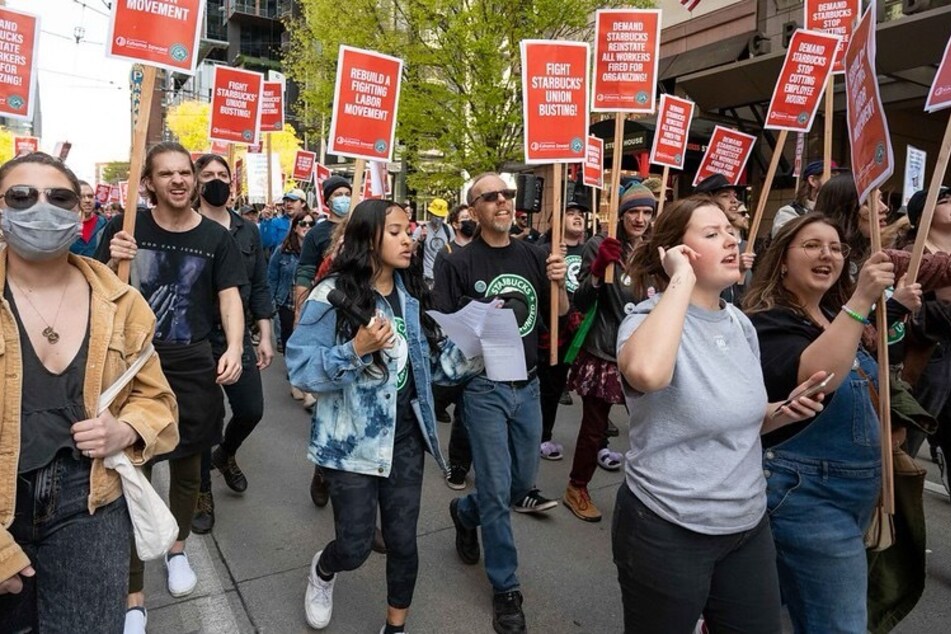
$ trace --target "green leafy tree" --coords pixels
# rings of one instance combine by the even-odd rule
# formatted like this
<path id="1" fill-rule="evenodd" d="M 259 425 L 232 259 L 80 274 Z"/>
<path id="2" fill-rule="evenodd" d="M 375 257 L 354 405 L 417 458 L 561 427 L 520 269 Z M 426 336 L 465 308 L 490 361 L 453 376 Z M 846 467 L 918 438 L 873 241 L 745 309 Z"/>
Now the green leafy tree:
<path id="1" fill-rule="evenodd" d="M 128 161 L 113 161 L 103 166 L 102 175 L 104 182 L 109 183 L 117 183 L 128 179 L 130 165 Z"/>
<path id="2" fill-rule="evenodd" d="M 526 39 L 592 40 L 594 10 L 616 6 L 654 6 L 648 1 L 621 2 L 614 0 L 398 0 L 354 0 L 346 4 L 333 0 L 301 0 L 302 16 L 289 25 L 293 43 L 285 60 L 286 70 L 303 88 L 296 110 L 309 113 L 309 125 L 318 113 L 330 117 L 339 45 L 346 44 L 397 56 L 405 61 L 397 130 L 403 157 L 409 167 L 409 187 L 429 194 L 452 193 L 463 184 L 463 170 L 473 175 L 481 171 L 501 169 L 506 162 L 522 159 L 522 107 L 519 42 Z"/>

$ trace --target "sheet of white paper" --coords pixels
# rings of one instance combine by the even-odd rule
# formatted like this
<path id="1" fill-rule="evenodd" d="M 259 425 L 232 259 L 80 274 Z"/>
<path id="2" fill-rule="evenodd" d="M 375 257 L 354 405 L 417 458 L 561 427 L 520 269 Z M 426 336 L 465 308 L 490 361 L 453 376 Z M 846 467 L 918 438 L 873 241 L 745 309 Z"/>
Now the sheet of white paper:
<path id="1" fill-rule="evenodd" d="M 482 354 L 482 347 L 479 337 L 486 312 L 492 307 L 488 304 L 472 301 L 459 311 L 449 314 L 431 310 L 427 312 L 437 323 L 442 329 L 445 335 L 459 347 L 467 358 L 471 359 Z"/>
<path id="2" fill-rule="evenodd" d="M 514 312 L 510 309 L 499 309 L 495 303 L 483 303 L 473 301 L 461 310 L 451 314 L 428 311 L 429 315 L 439 324 L 446 336 L 456 344 L 469 359 L 482 354 L 486 368 L 486 375 L 489 379 L 501 381 L 522 380 L 527 378 L 526 360 Z"/>

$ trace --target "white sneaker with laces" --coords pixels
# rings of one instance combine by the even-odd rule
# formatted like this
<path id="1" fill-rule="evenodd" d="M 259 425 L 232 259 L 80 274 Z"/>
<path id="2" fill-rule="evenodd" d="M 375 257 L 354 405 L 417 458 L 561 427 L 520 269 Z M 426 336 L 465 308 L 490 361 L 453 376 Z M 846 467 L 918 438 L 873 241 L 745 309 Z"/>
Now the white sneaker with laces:
<path id="1" fill-rule="evenodd" d="M 191 567 L 185 552 L 174 554 L 166 554 L 165 559 L 165 563 L 167 571 L 167 585 L 169 593 L 174 597 L 178 598 L 186 596 L 193 592 L 197 584 L 197 577 Z"/>
<path id="2" fill-rule="evenodd" d="M 305 597 L 305 613 L 308 624 L 315 629 L 322 629 L 328 626 L 332 617 L 333 603 L 333 590 L 336 578 L 328 582 L 320 578 L 316 573 L 316 566 L 323 551 L 318 551 L 312 560 Z"/>
<path id="3" fill-rule="evenodd" d="M 128 608 L 125 618 L 123 634 L 146 634 L 147 614 L 145 607 L 137 607 Z"/>

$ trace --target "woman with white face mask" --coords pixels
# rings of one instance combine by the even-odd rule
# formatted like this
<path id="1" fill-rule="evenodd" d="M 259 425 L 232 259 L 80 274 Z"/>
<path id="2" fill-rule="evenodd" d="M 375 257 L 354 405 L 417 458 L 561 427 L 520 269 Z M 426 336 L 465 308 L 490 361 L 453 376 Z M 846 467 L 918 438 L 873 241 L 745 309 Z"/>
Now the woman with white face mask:
<path id="1" fill-rule="evenodd" d="M 7 247 L 0 251 L 0 326 L 5 346 L 0 350 L 0 413 L 0 612 L 5 631 L 121 631 L 124 623 L 132 530 L 118 474 L 103 467 L 102 459 L 123 450 L 136 466 L 175 447 L 178 441 L 176 402 L 154 353 L 106 412 L 98 414 L 98 398 L 150 344 L 156 321 L 147 303 L 99 262 L 67 253 L 79 231 L 79 183 L 70 169 L 48 155 L 36 153 L 13 159 L 0 168 L 0 204 Z"/>

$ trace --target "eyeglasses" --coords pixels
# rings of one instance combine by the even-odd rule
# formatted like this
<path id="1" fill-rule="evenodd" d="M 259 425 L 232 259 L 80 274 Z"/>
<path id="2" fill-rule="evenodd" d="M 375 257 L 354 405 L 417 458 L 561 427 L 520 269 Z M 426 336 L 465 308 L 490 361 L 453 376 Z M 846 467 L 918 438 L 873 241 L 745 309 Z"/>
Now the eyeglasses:
<path id="1" fill-rule="evenodd" d="M 824 250 L 828 250 L 829 254 L 834 258 L 844 259 L 848 256 L 851 250 L 849 245 L 837 242 L 825 244 L 818 240 L 808 240 L 797 246 L 803 249 L 809 256 L 814 257 L 820 256 Z"/>
<path id="2" fill-rule="evenodd" d="M 68 210 L 74 209 L 78 203 L 80 198 L 73 190 L 66 188 L 56 188 L 38 189 L 32 186 L 24 185 L 16 185 L 10 187 L 0 198 L 4 199 L 8 208 L 19 210 L 28 209 L 37 203 L 41 192 L 43 193 L 48 203 L 57 207 Z"/>
<path id="3" fill-rule="evenodd" d="M 477 197 L 482 201 L 488 203 L 497 201 L 499 195 L 503 196 L 505 200 L 512 200 L 516 195 L 516 190 L 512 189 L 504 189 L 504 190 L 485 192 Z"/>
<path id="4" fill-rule="evenodd" d="M 316 224 L 315 223 L 314 221 L 300 221 L 298 224 L 299 227 L 312 227 Z"/>

